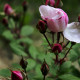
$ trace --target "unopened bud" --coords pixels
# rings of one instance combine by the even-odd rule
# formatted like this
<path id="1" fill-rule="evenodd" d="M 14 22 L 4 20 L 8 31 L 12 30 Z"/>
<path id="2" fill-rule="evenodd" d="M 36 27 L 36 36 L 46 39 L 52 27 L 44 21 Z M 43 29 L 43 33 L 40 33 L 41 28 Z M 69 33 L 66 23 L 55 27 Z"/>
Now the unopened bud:
<path id="1" fill-rule="evenodd" d="M 50 0 L 50 5 L 53 6 L 55 5 L 55 0 Z"/>
<path id="2" fill-rule="evenodd" d="M 11 80 L 23 80 L 23 77 L 20 71 L 11 71 Z"/>
<path id="3" fill-rule="evenodd" d="M 41 67 L 41 71 L 44 76 L 46 76 L 47 75 L 49 71 L 49 68 L 48 64 L 44 61 Z"/>
<path id="4" fill-rule="evenodd" d="M 14 14 L 14 11 L 9 4 L 5 4 L 4 7 L 4 11 L 6 15 L 10 15 Z"/>
<path id="5" fill-rule="evenodd" d="M 24 13 L 26 10 L 27 12 L 27 2 L 25 1 L 22 3 Z"/>
<path id="6" fill-rule="evenodd" d="M 63 5 L 63 2 L 61 0 L 57 0 L 56 6 L 54 7 L 60 7 L 60 9 Z"/>
<path id="7" fill-rule="evenodd" d="M 37 28 L 40 32 L 41 33 L 45 33 L 47 28 L 46 25 L 47 24 L 43 21 L 41 19 L 38 23 Z"/>
<path id="8" fill-rule="evenodd" d="M 49 0 L 46 0 L 45 5 L 48 5 L 49 4 Z"/>
<path id="9" fill-rule="evenodd" d="M 54 46 L 52 48 L 52 52 L 57 53 L 63 52 L 62 51 L 62 46 L 59 44 L 54 44 Z"/>
<path id="10" fill-rule="evenodd" d="M 8 26 L 8 20 L 5 18 L 3 18 L 2 22 L 4 26 Z"/>
<path id="11" fill-rule="evenodd" d="M 25 70 L 26 70 L 27 66 L 28 62 L 27 64 L 27 61 L 26 61 L 22 58 L 20 62 L 21 67 Z"/>
<path id="12" fill-rule="evenodd" d="M 78 16 L 78 22 L 80 22 L 80 16 Z"/>

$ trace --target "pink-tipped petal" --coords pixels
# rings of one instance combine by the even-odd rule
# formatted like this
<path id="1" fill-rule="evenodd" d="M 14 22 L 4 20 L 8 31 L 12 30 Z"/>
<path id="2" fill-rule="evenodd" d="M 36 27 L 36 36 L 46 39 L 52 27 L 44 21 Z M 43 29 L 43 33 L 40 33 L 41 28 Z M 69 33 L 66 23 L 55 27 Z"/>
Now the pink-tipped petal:
<path id="1" fill-rule="evenodd" d="M 39 7 L 39 10 L 42 18 L 45 19 L 47 18 L 50 19 L 56 15 L 56 9 L 47 5 L 43 5 Z"/>
<path id="2" fill-rule="evenodd" d="M 45 6 L 46 5 L 42 5 L 42 7 L 41 5 L 39 9 L 42 19 L 43 19 L 47 21 L 48 27 L 51 31 L 55 32 L 59 32 L 64 31 L 64 30 L 67 26 L 68 22 L 68 16 L 67 15 L 62 9 L 51 7 L 47 5 Z"/>
<path id="3" fill-rule="evenodd" d="M 23 77 L 20 71 L 12 71 L 11 78 L 11 80 L 23 80 Z"/>

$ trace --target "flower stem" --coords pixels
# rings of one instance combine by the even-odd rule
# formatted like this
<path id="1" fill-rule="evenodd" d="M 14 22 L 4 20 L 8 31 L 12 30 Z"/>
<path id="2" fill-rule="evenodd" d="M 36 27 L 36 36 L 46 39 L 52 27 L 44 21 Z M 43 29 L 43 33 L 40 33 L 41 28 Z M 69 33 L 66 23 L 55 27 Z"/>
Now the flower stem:
<path id="1" fill-rule="evenodd" d="M 45 80 L 45 76 L 44 74 L 43 80 Z"/>
<path id="2" fill-rule="evenodd" d="M 57 35 L 57 43 L 59 43 L 60 39 L 60 32 L 58 32 Z"/>
<path id="3" fill-rule="evenodd" d="M 62 47 L 64 48 L 68 45 L 70 41 L 68 41 L 65 45 L 65 46 Z"/>
<path id="4" fill-rule="evenodd" d="M 56 61 L 58 61 L 58 55 L 56 55 Z"/>
<path id="5" fill-rule="evenodd" d="M 66 58 L 70 50 L 72 49 L 73 45 L 71 45 L 71 46 L 65 55 L 63 59 Z"/>
<path id="6" fill-rule="evenodd" d="M 46 35 L 44 34 L 43 34 L 50 47 L 51 47 L 51 45 Z"/>
<path id="7" fill-rule="evenodd" d="M 56 33 L 52 32 L 51 31 L 52 36 L 52 40 L 54 44 L 54 34 Z"/>
<path id="8" fill-rule="evenodd" d="M 64 36 L 62 32 L 61 33 L 61 34 L 63 38 L 63 44 L 64 42 Z"/>

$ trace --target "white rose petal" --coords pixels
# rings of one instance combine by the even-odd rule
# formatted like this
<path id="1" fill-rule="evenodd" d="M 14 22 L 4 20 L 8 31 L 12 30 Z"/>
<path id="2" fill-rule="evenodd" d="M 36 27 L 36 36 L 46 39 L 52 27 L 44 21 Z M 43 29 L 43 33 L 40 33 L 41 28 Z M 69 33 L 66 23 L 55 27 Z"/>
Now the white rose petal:
<path id="1" fill-rule="evenodd" d="M 78 22 L 73 22 L 69 24 L 68 24 L 66 28 L 63 33 L 64 37 L 70 41 L 78 43 L 80 43 L 80 23 Z"/>

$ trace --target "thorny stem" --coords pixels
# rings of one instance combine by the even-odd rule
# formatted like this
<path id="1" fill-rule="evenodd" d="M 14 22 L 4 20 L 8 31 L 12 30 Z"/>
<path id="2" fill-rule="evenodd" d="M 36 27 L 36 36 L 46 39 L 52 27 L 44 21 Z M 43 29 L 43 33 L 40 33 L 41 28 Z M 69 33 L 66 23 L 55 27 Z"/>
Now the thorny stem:
<path id="1" fill-rule="evenodd" d="M 46 35 L 44 34 L 43 34 L 49 45 L 51 48 L 51 45 Z"/>
<path id="2" fill-rule="evenodd" d="M 72 49 L 73 45 L 71 45 L 71 46 L 65 55 L 63 59 L 66 58 L 70 50 Z"/>
<path id="3" fill-rule="evenodd" d="M 56 55 L 56 62 L 58 62 L 58 55 Z"/>
<path id="4" fill-rule="evenodd" d="M 28 77 L 26 73 L 26 76 L 27 80 L 28 80 Z"/>
<path id="5" fill-rule="evenodd" d="M 24 71 L 26 74 L 25 78 L 27 78 L 27 80 L 28 80 L 28 76 L 27 75 L 26 68 Z"/>
<path id="6" fill-rule="evenodd" d="M 62 32 L 61 33 L 61 34 L 63 38 L 63 44 L 64 42 L 64 36 Z"/>
<path id="7" fill-rule="evenodd" d="M 64 48 L 68 45 L 70 41 L 68 41 L 65 45 L 65 46 L 62 47 Z"/>
<path id="8" fill-rule="evenodd" d="M 57 43 L 59 43 L 60 39 L 60 32 L 58 32 L 57 35 Z"/>
<path id="9" fill-rule="evenodd" d="M 45 76 L 44 74 L 43 80 L 45 80 Z"/>
<path id="10" fill-rule="evenodd" d="M 23 25 L 24 20 L 26 12 L 23 12 L 22 24 L 21 22 L 20 26 L 20 30 Z"/>
<path id="11" fill-rule="evenodd" d="M 56 33 L 52 32 L 51 31 L 52 36 L 52 40 L 54 44 L 54 34 Z"/>

